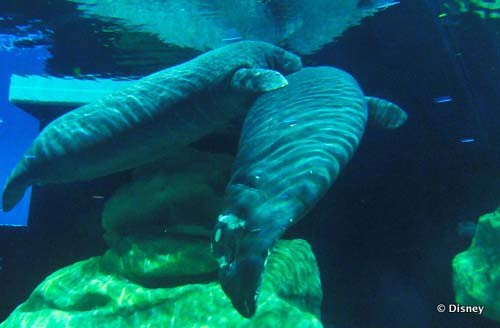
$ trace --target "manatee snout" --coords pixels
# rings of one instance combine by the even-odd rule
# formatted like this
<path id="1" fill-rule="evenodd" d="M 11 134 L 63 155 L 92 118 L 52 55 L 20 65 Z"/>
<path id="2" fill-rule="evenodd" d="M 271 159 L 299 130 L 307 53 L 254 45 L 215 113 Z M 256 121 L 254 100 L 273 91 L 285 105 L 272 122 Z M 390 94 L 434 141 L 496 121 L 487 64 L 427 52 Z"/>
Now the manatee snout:
<path id="1" fill-rule="evenodd" d="M 231 301 L 235 309 L 244 317 L 249 318 L 255 314 L 256 310 L 256 305 L 260 288 L 262 276 L 264 269 L 264 260 L 257 256 L 251 256 L 243 259 L 233 261 L 219 270 L 219 278 L 222 288 Z"/>
<path id="2" fill-rule="evenodd" d="M 248 228 L 248 222 L 237 215 L 231 214 L 223 214 L 218 219 L 218 223 L 215 227 L 212 242 L 212 246 L 213 252 L 220 266 L 218 274 L 220 283 L 223 290 L 231 301 L 235 309 L 244 317 L 249 318 L 255 314 L 257 306 L 256 305 L 259 293 L 263 274 L 268 253 L 267 243 L 259 237 L 258 232 L 260 229 L 253 230 Z"/>

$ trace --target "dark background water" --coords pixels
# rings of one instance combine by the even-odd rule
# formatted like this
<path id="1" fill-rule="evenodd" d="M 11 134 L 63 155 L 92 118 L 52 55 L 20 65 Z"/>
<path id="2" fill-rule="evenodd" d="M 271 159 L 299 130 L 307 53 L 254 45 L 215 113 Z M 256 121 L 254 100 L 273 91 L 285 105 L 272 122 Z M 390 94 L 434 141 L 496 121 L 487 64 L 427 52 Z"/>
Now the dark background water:
<path id="1" fill-rule="evenodd" d="M 469 247 L 470 239 L 457 233 L 458 224 L 494 210 L 500 203 L 500 92 L 498 22 L 483 20 L 473 15 L 453 16 L 438 20 L 439 9 L 430 1 L 407 1 L 364 21 L 362 25 L 352 29 L 336 42 L 314 55 L 303 58 L 306 65 L 332 65 L 346 70 L 356 77 L 366 94 L 383 97 L 398 102 L 410 115 L 404 128 L 392 132 L 369 129 L 352 161 L 331 190 L 312 213 L 289 232 L 288 236 L 306 238 L 312 245 L 319 261 L 324 292 L 323 322 L 338 327 L 499 327 L 497 323 L 473 314 L 441 314 L 436 311 L 436 305 L 454 303 L 451 264 L 452 257 Z M 4 257 L 0 280 L 0 320 L 4 318 L 51 272 L 65 265 L 103 252 L 99 214 L 103 204 L 89 196 L 97 192 L 107 196 L 127 175 L 117 175 L 87 183 L 34 189 L 29 227 L 24 229 L 0 228 L 0 256 Z M 88 38 L 76 45 L 91 53 L 87 59 L 78 60 L 76 54 L 84 51 L 70 51 L 62 40 L 52 48 L 55 58 L 62 58 L 68 53 L 67 62 L 51 60 L 49 70 L 70 72 L 77 66 L 92 74 L 112 67 L 108 49 L 94 49 L 92 40 Z M 432 99 L 449 95 L 454 101 L 437 104 Z M 475 142 L 461 143 L 463 138 L 473 138 Z M 70 39 L 71 34 L 57 36 Z"/>

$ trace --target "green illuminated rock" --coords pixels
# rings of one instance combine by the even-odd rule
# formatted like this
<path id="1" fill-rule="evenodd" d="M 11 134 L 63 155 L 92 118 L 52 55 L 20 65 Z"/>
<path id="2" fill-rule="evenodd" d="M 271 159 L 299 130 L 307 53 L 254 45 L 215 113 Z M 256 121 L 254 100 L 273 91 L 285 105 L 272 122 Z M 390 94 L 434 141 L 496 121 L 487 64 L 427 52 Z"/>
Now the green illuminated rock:
<path id="1" fill-rule="evenodd" d="M 259 299 L 259 310 L 252 319 L 245 319 L 236 312 L 216 281 L 212 279 L 173 284 L 166 288 L 161 286 L 149 277 L 144 280 L 148 283 L 138 283 L 128 279 L 105 263 L 115 261 L 109 259 L 109 254 L 79 262 L 59 270 L 52 274 L 36 288 L 28 300 L 17 308 L 0 327 L 79 327 L 262 327 L 322 327 L 319 317 L 322 295 L 318 267 L 309 245 L 303 240 L 279 241 L 268 262 Z M 152 262 L 156 262 L 156 267 L 165 267 L 165 276 L 171 275 L 166 267 L 175 265 L 174 261 L 163 261 L 165 257 L 147 257 Z M 208 256 L 205 264 L 212 261 Z M 131 255 L 125 252 L 124 258 Z M 206 247 L 209 252 L 207 241 Z"/>
<path id="2" fill-rule="evenodd" d="M 218 265 L 211 251 L 209 234 L 220 206 L 221 197 L 228 179 L 232 156 L 206 153 L 186 149 L 174 155 L 134 170 L 132 181 L 118 189 L 106 203 L 102 219 L 106 233 L 105 237 L 110 247 L 103 255 L 73 264 L 53 273 L 35 289 L 27 301 L 16 308 L 0 327 L 93 327 L 274 327 L 278 324 L 283 327 L 323 327 L 319 318 L 322 295 L 318 266 L 309 245 L 303 240 L 281 241 L 276 246 L 268 260 L 259 300 L 259 310 L 251 320 L 243 318 L 234 308 L 220 287 L 216 273 Z"/>
<path id="3" fill-rule="evenodd" d="M 128 236 L 119 240 L 116 245 L 107 251 L 101 258 L 101 264 L 103 268 L 121 275 L 133 281 L 152 281 L 159 279 L 173 283 L 181 277 L 203 275 L 213 273 L 217 269 L 218 265 L 211 253 L 208 241 L 197 238 L 191 238 L 188 236 L 173 235 L 165 234 L 164 236 L 154 237 L 146 235 L 138 236 Z"/>
<path id="4" fill-rule="evenodd" d="M 481 216 L 478 222 L 476 231 L 471 245 L 468 250 L 457 255 L 453 260 L 454 285 L 456 302 L 462 305 L 484 305 L 484 310 L 483 315 L 495 320 L 500 321 L 500 214 L 500 208 L 494 212 Z"/>
<path id="5" fill-rule="evenodd" d="M 443 2 L 444 9 L 451 13 L 459 12 L 460 13 L 473 13 L 484 19 L 493 19 L 500 18 L 500 0 L 448 0 Z"/>

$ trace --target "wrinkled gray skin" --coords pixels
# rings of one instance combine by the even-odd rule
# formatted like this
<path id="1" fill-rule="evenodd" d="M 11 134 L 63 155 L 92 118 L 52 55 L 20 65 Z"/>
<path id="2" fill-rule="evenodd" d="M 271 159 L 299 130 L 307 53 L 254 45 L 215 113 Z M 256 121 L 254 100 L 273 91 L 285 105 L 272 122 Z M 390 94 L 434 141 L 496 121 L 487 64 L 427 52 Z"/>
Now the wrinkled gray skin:
<path id="1" fill-rule="evenodd" d="M 244 41 L 211 51 L 183 64 L 169 68 L 146 77 L 131 86 L 113 93 L 97 102 L 80 107 L 54 120 L 42 131 L 13 170 L 4 188 L 2 205 L 5 212 L 13 208 L 22 197 L 26 188 L 32 184 L 62 183 L 90 179 L 129 169 L 155 160 L 178 148 L 185 146 L 222 127 L 231 120 L 246 113 L 258 93 L 273 90 L 287 85 L 286 79 L 273 69 L 283 73 L 295 72 L 301 68 L 300 58 L 275 46 L 262 42 Z"/>
<path id="2" fill-rule="evenodd" d="M 250 317 L 255 313 L 257 299 L 266 260 L 273 246 L 290 225 L 298 221 L 310 211 L 333 183 L 356 149 L 364 132 L 369 111 L 374 123 L 387 128 L 396 128 L 403 124 L 407 117 L 403 110 L 396 105 L 382 99 L 365 97 L 354 78 L 342 71 L 331 67 L 305 68 L 287 77 L 289 83 L 288 87 L 260 96 L 246 116 L 231 179 L 226 189 L 224 206 L 214 230 L 212 245 L 214 254 L 220 264 L 219 277 L 222 288 L 231 300 L 235 308 L 245 317 Z"/>

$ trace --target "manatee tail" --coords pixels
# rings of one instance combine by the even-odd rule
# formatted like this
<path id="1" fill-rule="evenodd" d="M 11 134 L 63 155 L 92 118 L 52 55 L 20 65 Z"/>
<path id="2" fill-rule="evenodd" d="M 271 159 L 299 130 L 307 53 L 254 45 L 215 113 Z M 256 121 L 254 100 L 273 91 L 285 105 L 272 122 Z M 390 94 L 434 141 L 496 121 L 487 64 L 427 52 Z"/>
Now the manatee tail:
<path id="1" fill-rule="evenodd" d="M 389 101 L 382 99 L 374 97 L 365 97 L 368 106 L 369 118 L 369 123 L 387 129 L 393 129 L 398 128 L 403 125 L 406 121 L 408 116 L 405 111 L 395 104 Z"/>
<path id="2" fill-rule="evenodd" d="M 6 212 L 11 210 L 22 198 L 28 186 L 31 184 L 28 180 L 25 175 L 18 171 L 20 170 L 16 167 L 7 180 L 3 191 L 2 200 L 2 210 Z"/>

